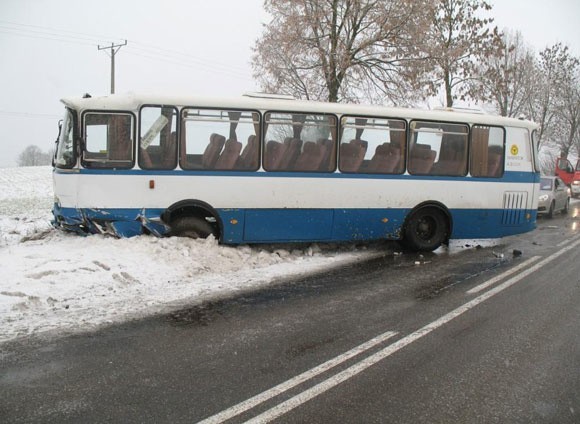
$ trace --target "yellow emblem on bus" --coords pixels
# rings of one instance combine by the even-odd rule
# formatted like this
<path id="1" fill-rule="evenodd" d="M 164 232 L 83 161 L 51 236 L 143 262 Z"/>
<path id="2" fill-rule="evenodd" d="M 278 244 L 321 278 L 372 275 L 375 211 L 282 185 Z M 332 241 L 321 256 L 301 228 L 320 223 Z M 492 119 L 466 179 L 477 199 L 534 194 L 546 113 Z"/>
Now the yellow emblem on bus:
<path id="1" fill-rule="evenodd" d="M 510 151 L 512 156 L 514 156 L 518 155 L 519 151 L 518 146 L 514 144 L 514 145 L 511 146 Z"/>

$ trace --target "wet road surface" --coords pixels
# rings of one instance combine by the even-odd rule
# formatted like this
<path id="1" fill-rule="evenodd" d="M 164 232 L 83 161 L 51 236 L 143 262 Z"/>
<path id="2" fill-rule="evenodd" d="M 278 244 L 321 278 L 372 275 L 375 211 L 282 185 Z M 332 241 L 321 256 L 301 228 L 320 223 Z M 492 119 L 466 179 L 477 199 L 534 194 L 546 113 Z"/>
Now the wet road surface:
<path id="1" fill-rule="evenodd" d="M 490 248 L 454 249 L 430 255 L 396 254 L 262 290 L 187 308 L 165 315 L 101 329 L 96 332 L 57 339 L 28 339 L 1 346 L 0 385 L 0 416 L 3 422 L 152 422 L 266 422 L 362 422 L 399 423 L 580 422 L 580 218 L 576 202 L 569 215 L 539 220 L 536 232 L 506 239 L 503 245 Z"/>

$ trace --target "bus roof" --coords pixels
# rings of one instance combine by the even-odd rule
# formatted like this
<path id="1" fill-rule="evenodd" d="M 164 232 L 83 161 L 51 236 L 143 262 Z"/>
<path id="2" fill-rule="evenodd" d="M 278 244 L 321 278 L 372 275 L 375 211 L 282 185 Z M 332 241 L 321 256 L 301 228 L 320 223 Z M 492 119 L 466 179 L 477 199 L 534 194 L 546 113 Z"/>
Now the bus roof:
<path id="1" fill-rule="evenodd" d="M 344 103 L 330 103 L 314 101 L 296 100 L 283 96 L 258 96 L 252 95 L 236 97 L 214 97 L 156 94 L 127 93 L 95 97 L 68 97 L 60 100 L 67 106 L 78 111 L 91 110 L 136 111 L 143 105 L 163 105 L 216 108 L 234 108 L 251 109 L 263 111 L 268 110 L 299 112 L 342 114 L 398 118 L 461 122 L 473 124 L 497 125 L 527 128 L 531 130 L 538 128 L 537 124 L 529 120 L 501 117 L 501 116 L 450 108 L 430 110 L 414 108 L 404 108 L 375 105 L 367 105 Z"/>

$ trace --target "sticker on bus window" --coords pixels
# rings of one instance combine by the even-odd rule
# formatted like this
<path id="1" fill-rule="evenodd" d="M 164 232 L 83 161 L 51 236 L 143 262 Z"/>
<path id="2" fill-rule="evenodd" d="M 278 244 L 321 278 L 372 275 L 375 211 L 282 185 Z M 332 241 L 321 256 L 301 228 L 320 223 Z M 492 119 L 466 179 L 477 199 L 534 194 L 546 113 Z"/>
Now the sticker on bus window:
<path id="1" fill-rule="evenodd" d="M 140 148 L 147 149 L 152 142 L 167 124 L 169 120 L 164 115 L 160 115 L 142 138 L 140 144 Z"/>

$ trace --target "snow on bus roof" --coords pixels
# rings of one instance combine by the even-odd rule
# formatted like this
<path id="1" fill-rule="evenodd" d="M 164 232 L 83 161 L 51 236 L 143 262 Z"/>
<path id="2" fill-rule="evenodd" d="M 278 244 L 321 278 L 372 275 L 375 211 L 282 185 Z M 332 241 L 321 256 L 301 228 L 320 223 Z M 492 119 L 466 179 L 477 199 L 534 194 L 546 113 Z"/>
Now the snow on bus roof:
<path id="1" fill-rule="evenodd" d="M 292 112 L 303 112 L 359 115 L 396 118 L 459 122 L 488 125 L 498 125 L 527 128 L 531 130 L 538 128 L 537 124 L 531 121 L 489 114 L 475 113 L 471 110 L 456 108 L 447 108 L 430 110 L 415 108 L 406 108 L 377 105 L 334 103 L 306 100 L 293 100 L 290 96 L 270 95 L 247 95 L 236 97 L 210 97 L 204 96 L 143 93 L 114 94 L 96 97 L 67 97 L 60 100 L 63 104 L 78 111 L 91 110 L 104 110 L 119 111 L 123 110 L 136 111 L 143 105 L 167 105 L 216 108 L 243 108 L 259 110 L 274 110 Z"/>

